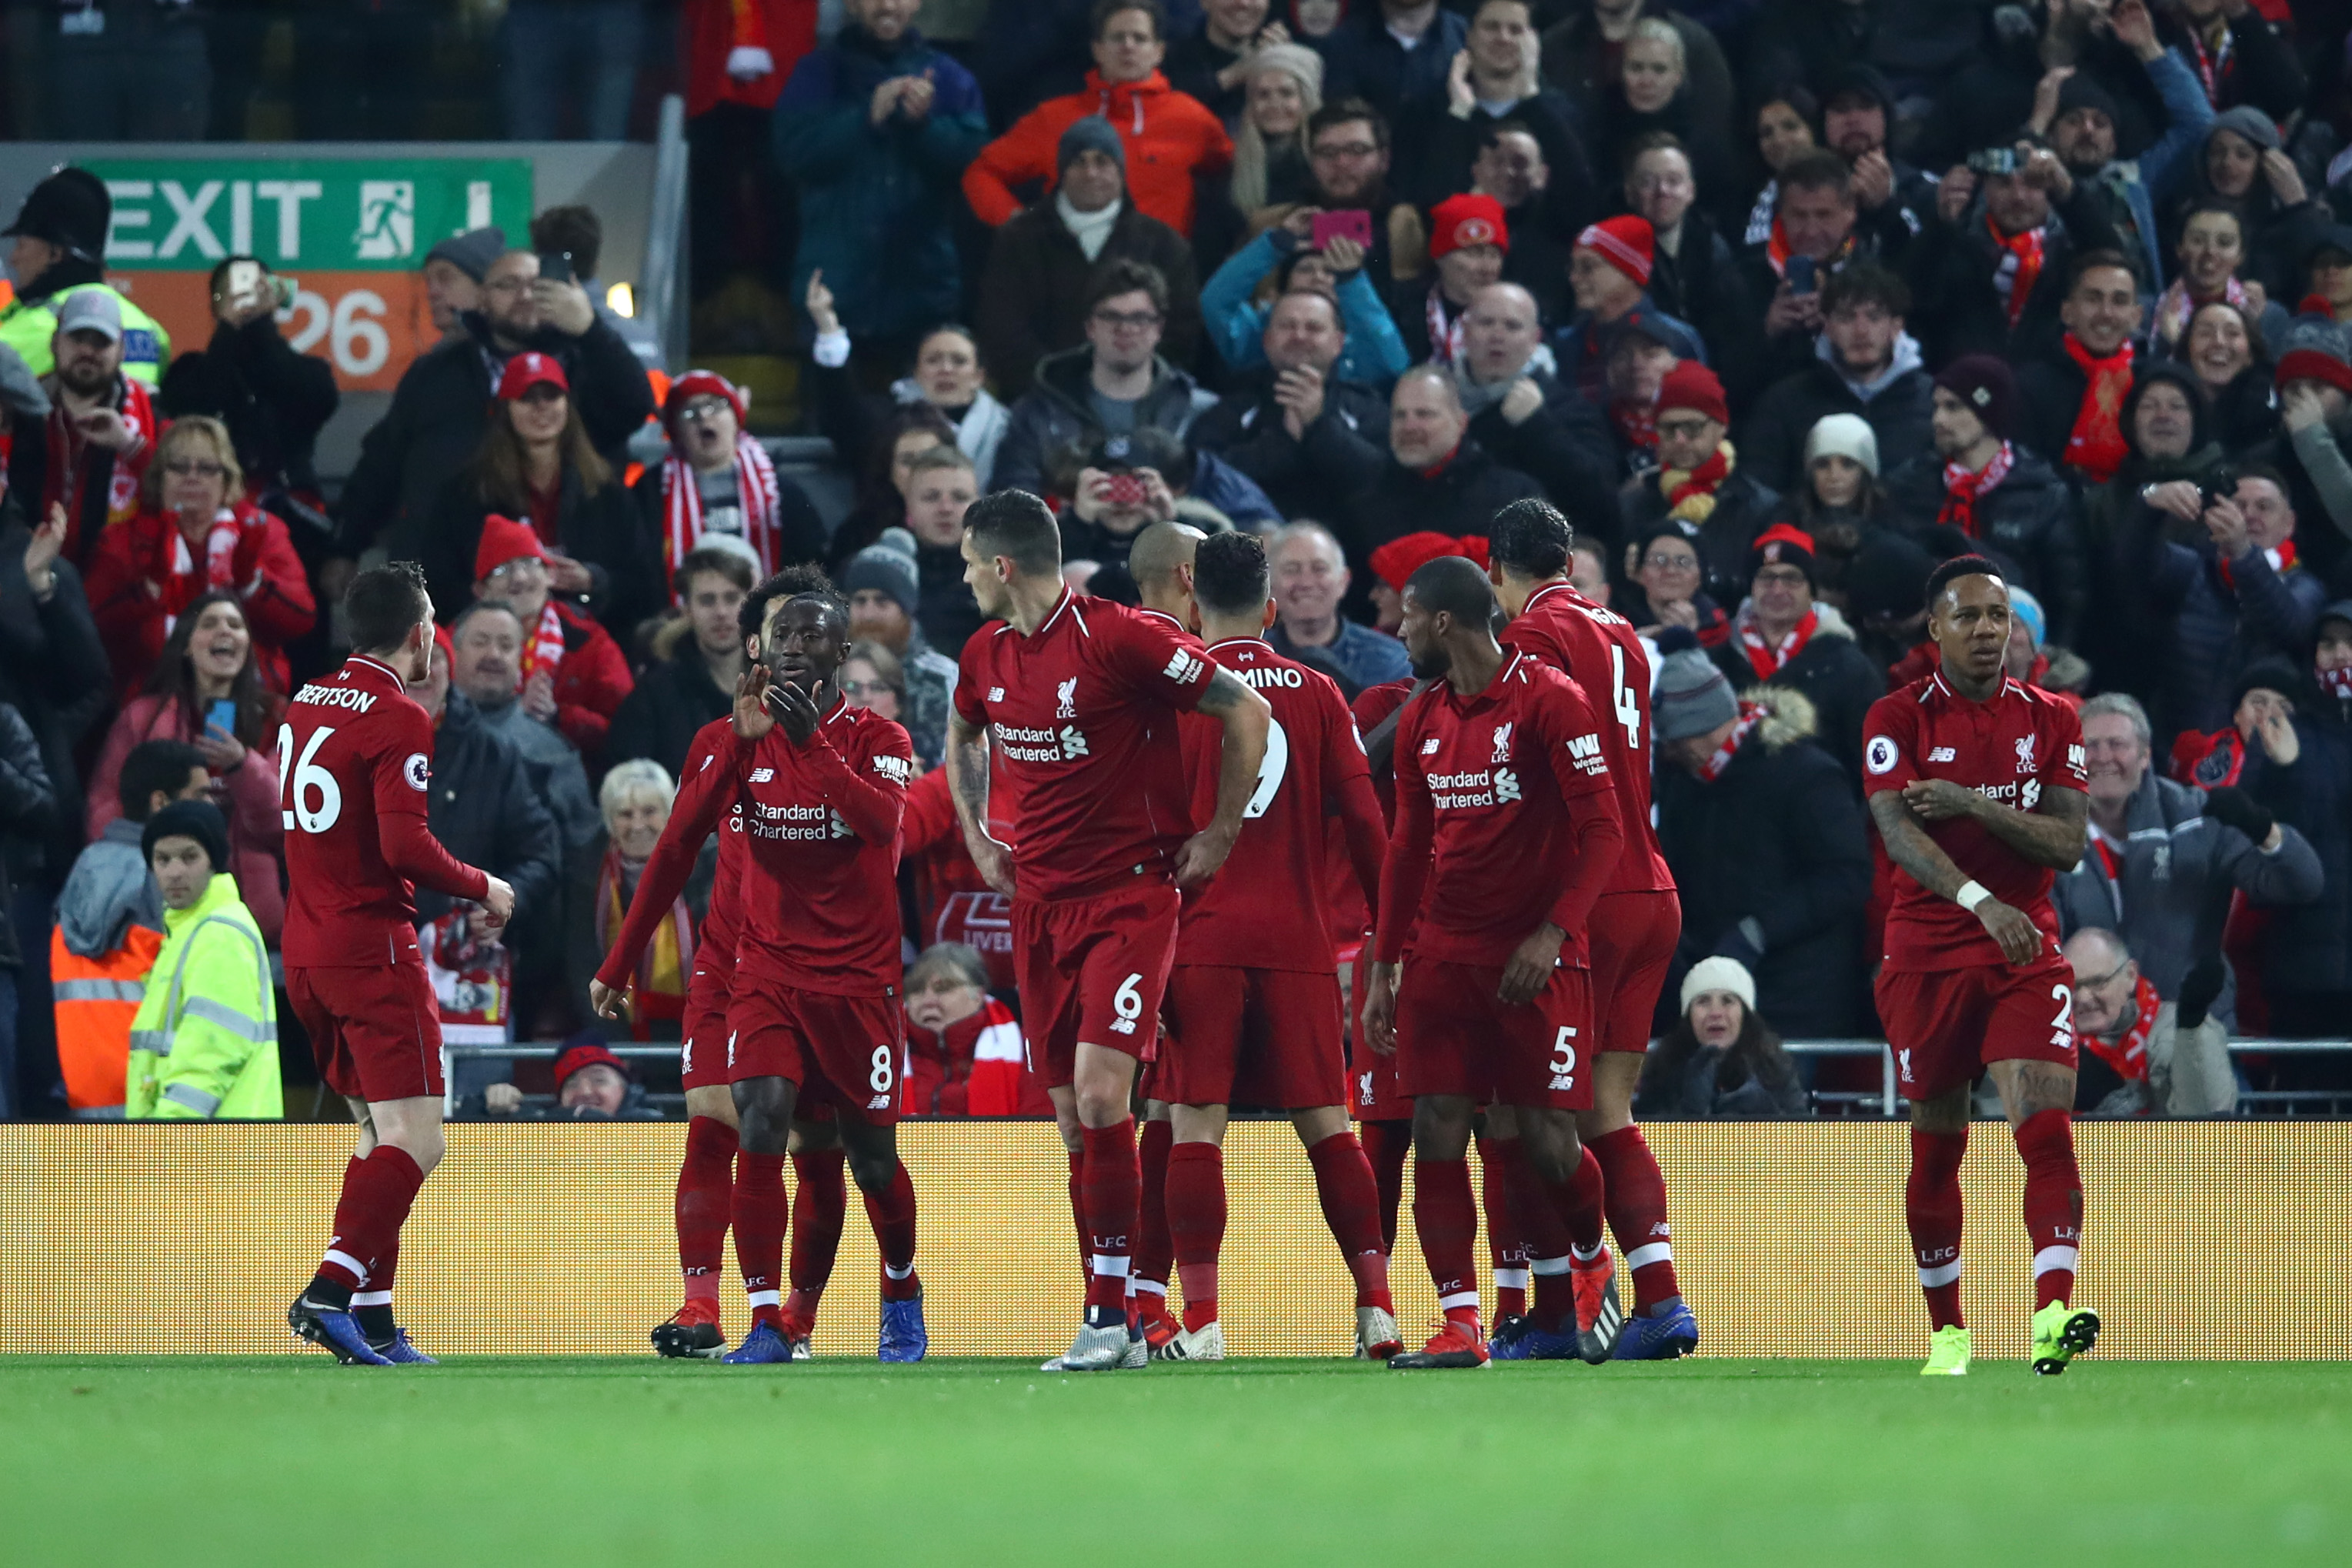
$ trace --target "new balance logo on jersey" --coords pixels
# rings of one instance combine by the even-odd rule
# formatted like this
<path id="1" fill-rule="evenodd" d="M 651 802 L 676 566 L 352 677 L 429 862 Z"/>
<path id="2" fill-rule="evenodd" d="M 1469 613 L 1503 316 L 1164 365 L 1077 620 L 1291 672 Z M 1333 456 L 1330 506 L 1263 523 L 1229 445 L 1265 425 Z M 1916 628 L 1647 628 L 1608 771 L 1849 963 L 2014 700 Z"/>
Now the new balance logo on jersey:
<path id="1" fill-rule="evenodd" d="M 1091 753 L 1083 732 L 1074 726 L 1064 726 L 1058 733 L 1064 758 L 1084 757 Z"/>
<path id="2" fill-rule="evenodd" d="M 903 785 L 908 782 L 911 771 L 908 759 L 888 754 L 878 754 L 872 759 L 872 765 L 875 772 L 894 783 Z"/>
<path id="3" fill-rule="evenodd" d="M 1607 773 L 1607 765 L 1596 733 L 1570 738 L 1567 748 L 1571 763 L 1581 772 L 1589 776 L 1597 776 Z"/>
<path id="4" fill-rule="evenodd" d="M 866 1109 L 873 1110 L 887 1110 L 892 1100 L 887 1093 L 871 1097 L 866 1104 Z"/>
<path id="5" fill-rule="evenodd" d="M 1497 769 L 1495 774 L 1495 795 L 1497 803 L 1516 802 L 1522 798 L 1518 781 L 1511 769 Z"/>
<path id="6" fill-rule="evenodd" d="M 1491 761 L 1497 765 L 1511 761 L 1511 738 L 1515 724 L 1510 721 L 1496 726 L 1493 736 L 1493 750 Z"/>
<path id="7" fill-rule="evenodd" d="M 1005 689 L 1000 686 L 990 688 L 987 700 L 991 702 L 1000 702 L 1003 700 L 1005 696 Z"/>
<path id="8" fill-rule="evenodd" d="M 1181 684 L 1188 684 L 1197 679 L 1202 668 L 1202 661 L 1191 653 L 1179 649 L 1171 658 L 1163 672 L 1166 678 Z"/>
<path id="9" fill-rule="evenodd" d="M 1440 747 L 1440 742 L 1438 738 L 1433 736 L 1425 740 L 1422 749 L 1422 755 L 1428 756 L 1435 754 Z"/>
<path id="10" fill-rule="evenodd" d="M 1066 720 L 1076 718 L 1075 696 L 1079 678 L 1073 677 L 1057 684 L 1056 690 L 1057 700 L 1056 719 Z"/>
<path id="11" fill-rule="evenodd" d="M 774 776 L 773 768 L 762 767 L 753 771 L 750 776 L 750 783 L 761 784 L 771 782 Z"/>
<path id="12" fill-rule="evenodd" d="M 2016 773 L 2021 775 L 2035 772 L 2035 736 L 2028 735 L 2016 739 L 2015 747 L 2017 755 Z"/>
<path id="13" fill-rule="evenodd" d="M 1956 761 L 1956 750 L 1949 746 L 1937 746 L 1929 752 L 1927 761 L 1931 763 L 1948 763 Z"/>

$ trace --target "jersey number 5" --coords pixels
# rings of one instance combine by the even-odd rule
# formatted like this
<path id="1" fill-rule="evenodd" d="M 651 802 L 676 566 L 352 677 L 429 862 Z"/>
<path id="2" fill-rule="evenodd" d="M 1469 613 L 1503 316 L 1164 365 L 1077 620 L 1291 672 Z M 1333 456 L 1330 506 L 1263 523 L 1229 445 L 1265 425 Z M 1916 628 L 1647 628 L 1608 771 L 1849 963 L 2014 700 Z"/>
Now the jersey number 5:
<path id="1" fill-rule="evenodd" d="M 1625 660 L 1622 646 L 1612 643 L 1611 648 L 1612 673 L 1612 703 L 1616 719 L 1625 729 L 1630 751 L 1638 756 L 1641 752 L 1641 711 L 1637 697 L 1626 683 Z"/>
<path id="2" fill-rule="evenodd" d="M 292 727 L 288 723 L 280 728 L 278 749 L 281 798 L 288 805 L 282 812 L 283 828 L 314 834 L 326 832 L 339 819 L 342 797 L 339 784 L 326 769 L 313 761 L 323 743 L 335 732 L 334 727 L 322 727 L 311 733 L 298 760 L 294 757 Z"/>

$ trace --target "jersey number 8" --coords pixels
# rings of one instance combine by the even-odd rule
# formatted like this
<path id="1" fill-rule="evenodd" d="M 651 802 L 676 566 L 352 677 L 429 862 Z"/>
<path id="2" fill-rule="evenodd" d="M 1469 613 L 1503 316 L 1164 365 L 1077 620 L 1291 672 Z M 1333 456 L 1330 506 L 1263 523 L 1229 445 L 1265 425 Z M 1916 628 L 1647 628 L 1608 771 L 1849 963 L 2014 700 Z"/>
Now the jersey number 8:
<path id="1" fill-rule="evenodd" d="M 327 832 L 340 817 L 341 795 L 339 784 L 326 769 L 313 762 L 322 744 L 335 732 L 334 727 L 321 727 L 311 734 L 297 761 L 293 753 L 293 732 L 289 723 L 280 727 L 278 752 L 281 799 L 291 803 L 282 813 L 283 828 L 315 834 Z M 315 795 L 316 806 L 310 800 Z"/>

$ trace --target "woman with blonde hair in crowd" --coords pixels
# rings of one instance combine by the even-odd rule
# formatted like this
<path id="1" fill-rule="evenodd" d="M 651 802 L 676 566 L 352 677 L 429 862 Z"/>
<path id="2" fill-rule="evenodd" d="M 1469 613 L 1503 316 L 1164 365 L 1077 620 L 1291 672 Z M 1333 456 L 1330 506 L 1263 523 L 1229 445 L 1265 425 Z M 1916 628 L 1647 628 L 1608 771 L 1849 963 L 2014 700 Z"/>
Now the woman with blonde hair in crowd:
<path id="1" fill-rule="evenodd" d="M 618 763 L 606 773 L 598 795 L 604 830 L 581 858 L 582 877 L 574 883 L 572 951 L 575 972 L 592 975 L 619 933 L 642 873 L 671 814 L 677 791 L 670 773 L 650 759 L 638 758 Z M 658 1026 L 664 1037 L 677 1038 L 702 916 L 707 910 L 716 868 L 715 845 L 707 842 L 685 889 L 664 917 L 638 959 L 625 1005 L 632 1039 L 652 1039 Z"/>
<path id="2" fill-rule="evenodd" d="M 1246 218 L 1266 207 L 1307 199 L 1313 183 L 1307 162 L 1307 123 L 1322 104 L 1323 58 L 1303 45 L 1285 44 L 1259 48 L 1249 59 L 1245 79 L 1245 107 L 1234 140 L 1235 151 L 1230 186 L 1234 206 Z"/>

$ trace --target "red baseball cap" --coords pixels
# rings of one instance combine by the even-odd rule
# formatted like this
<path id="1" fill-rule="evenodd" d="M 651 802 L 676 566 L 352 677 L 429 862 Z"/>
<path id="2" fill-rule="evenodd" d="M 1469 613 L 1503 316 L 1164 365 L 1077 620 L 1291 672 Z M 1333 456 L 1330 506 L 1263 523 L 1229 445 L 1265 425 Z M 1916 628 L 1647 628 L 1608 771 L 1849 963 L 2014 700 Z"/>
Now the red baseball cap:
<path id="1" fill-rule="evenodd" d="M 507 362 L 499 382 L 495 395 L 500 400 L 520 399 L 533 386 L 544 384 L 551 384 L 569 395 L 568 378 L 560 362 L 549 355 L 532 351 L 517 354 Z"/>

